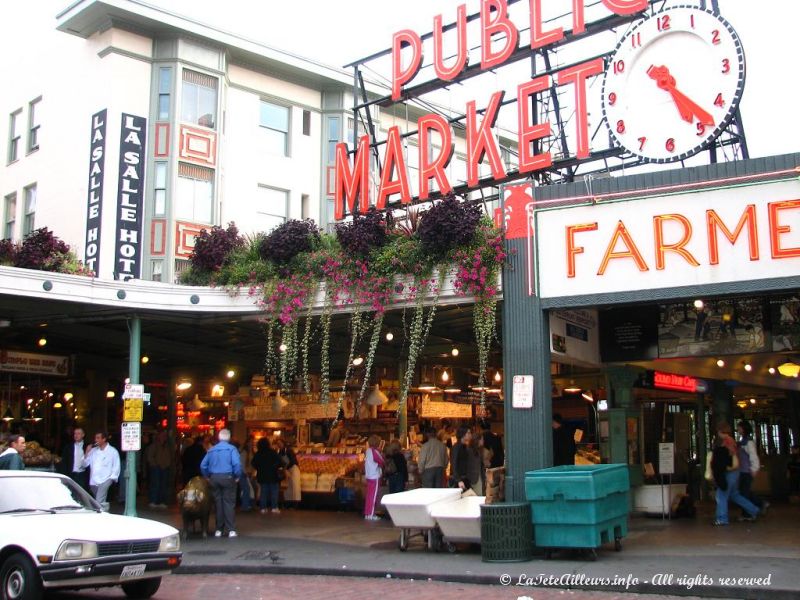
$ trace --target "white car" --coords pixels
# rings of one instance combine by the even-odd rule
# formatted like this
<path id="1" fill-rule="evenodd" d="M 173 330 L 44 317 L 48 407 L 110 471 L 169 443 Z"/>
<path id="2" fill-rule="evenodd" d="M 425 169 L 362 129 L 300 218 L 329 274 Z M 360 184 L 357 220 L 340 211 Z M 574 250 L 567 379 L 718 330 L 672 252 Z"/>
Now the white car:
<path id="1" fill-rule="evenodd" d="M 149 598 L 159 589 L 161 578 L 181 563 L 179 530 L 155 521 L 105 513 L 89 495 L 69 478 L 55 473 L 24 471 L 0 471 L 0 600 L 29 600 L 42 598 L 44 590 L 92 588 L 120 585 L 129 598 Z"/>

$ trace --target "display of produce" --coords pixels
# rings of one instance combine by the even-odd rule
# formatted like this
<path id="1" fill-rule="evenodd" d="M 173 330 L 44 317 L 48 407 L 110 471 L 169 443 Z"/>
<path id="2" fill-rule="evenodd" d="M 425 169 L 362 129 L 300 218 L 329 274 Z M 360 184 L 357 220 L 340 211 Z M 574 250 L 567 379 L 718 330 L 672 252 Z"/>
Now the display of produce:
<path id="1" fill-rule="evenodd" d="M 31 441 L 26 443 L 26 447 L 22 454 L 24 464 L 29 467 L 37 467 L 50 466 L 60 462 L 61 458 L 52 453 L 35 441 Z M 0 444 L 0 454 L 6 449 L 7 444 Z"/>
<path id="2" fill-rule="evenodd" d="M 321 449 L 310 447 L 305 452 L 303 448 L 296 454 L 301 475 L 301 488 L 303 492 L 334 492 L 337 478 L 352 477 L 362 470 L 363 454 L 354 453 L 348 454 L 338 452 L 330 453 L 326 451 L 322 454 Z"/>

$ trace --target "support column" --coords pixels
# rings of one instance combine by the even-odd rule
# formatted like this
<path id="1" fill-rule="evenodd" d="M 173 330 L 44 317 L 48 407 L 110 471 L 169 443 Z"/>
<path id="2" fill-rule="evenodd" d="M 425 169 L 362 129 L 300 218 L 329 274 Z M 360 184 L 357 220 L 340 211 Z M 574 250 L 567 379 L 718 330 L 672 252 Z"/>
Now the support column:
<path id="1" fill-rule="evenodd" d="M 406 401 L 400 408 L 398 412 L 398 424 L 397 435 L 401 445 L 403 448 L 407 447 L 408 433 L 408 404 Z M 398 364 L 398 381 L 404 381 L 407 365 L 407 361 L 400 361 Z"/>
<path id="2" fill-rule="evenodd" d="M 131 384 L 138 384 L 140 375 L 141 322 L 139 317 L 135 316 L 129 320 L 130 343 L 129 358 L 129 376 Z M 124 514 L 127 516 L 137 516 L 136 506 L 137 478 L 136 464 L 137 460 L 137 452 L 130 451 L 126 453 L 126 468 L 125 509 Z"/>
<path id="3" fill-rule="evenodd" d="M 633 408 L 633 386 L 643 372 L 640 368 L 625 366 L 623 367 L 610 367 L 606 369 L 607 387 L 610 391 L 611 406 L 615 408 Z"/>
<path id="4" fill-rule="evenodd" d="M 710 390 L 712 399 L 712 408 L 711 435 L 715 434 L 717 425 L 722 422 L 727 422 L 733 429 L 733 388 L 723 381 L 716 380 L 711 382 Z"/>
<path id="5" fill-rule="evenodd" d="M 525 472 L 552 466 L 552 410 L 548 313 L 542 309 L 540 299 L 525 296 L 518 281 L 510 281 L 504 288 L 504 302 L 502 306 L 504 382 L 505 406 L 506 468 L 506 500 L 510 502 L 525 502 L 524 477 Z M 534 379 L 533 408 L 513 408 L 513 380 L 515 375 L 532 375 Z"/>
<path id="6" fill-rule="evenodd" d="M 634 405 L 633 385 L 645 370 L 639 368 L 625 366 L 606 368 L 607 386 L 612 407 L 608 412 L 609 425 L 608 456 L 611 463 L 624 464 L 628 465 L 631 486 L 643 485 L 642 450 L 640 442 L 642 424 L 639 411 Z M 633 421 L 634 427 L 629 426 L 629 420 Z"/>

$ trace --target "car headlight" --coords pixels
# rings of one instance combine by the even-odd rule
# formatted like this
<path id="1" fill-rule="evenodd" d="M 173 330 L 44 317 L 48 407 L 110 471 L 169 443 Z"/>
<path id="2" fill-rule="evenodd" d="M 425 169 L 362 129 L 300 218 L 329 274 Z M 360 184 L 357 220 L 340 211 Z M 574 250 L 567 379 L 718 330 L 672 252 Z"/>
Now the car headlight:
<path id="1" fill-rule="evenodd" d="M 60 546 L 55 556 L 55 560 L 74 560 L 96 558 L 98 554 L 97 544 L 94 542 L 74 540 L 65 540 Z"/>
<path id="2" fill-rule="evenodd" d="M 180 536 L 177 532 L 176 534 L 168 536 L 162 539 L 159 546 L 159 552 L 176 552 L 180 550 Z"/>

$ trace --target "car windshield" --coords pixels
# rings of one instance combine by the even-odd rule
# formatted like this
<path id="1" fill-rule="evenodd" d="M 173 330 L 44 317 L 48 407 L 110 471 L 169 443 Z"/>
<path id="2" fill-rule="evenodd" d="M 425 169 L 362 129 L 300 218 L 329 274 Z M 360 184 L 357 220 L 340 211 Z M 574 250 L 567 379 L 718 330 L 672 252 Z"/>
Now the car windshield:
<path id="1" fill-rule="evenodd" d="M 90 498 L 80 487 L 70 480 L 55 476 L 49 477 L 37 477 L 13 476 L 0 479 L 0 513 L 19 512 L 26 510 L 76 510 L 83 509 L 96 510 Z"/>

